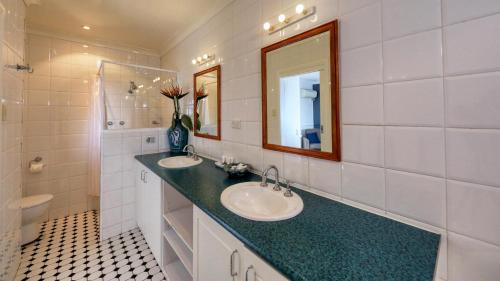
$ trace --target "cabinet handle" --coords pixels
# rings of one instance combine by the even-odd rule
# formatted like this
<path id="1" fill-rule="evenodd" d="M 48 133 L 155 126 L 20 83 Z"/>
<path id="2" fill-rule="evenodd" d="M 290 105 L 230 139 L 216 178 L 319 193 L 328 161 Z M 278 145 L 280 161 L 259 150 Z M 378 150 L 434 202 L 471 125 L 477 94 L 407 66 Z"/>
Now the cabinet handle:
<path id="1" fill-rule="evenodd" d="M 230 274 L 233 278 L 234 277 L 238 275 L 238 272 L 234 270 L 234 258 L 237 253 L 238 255 L 238 251 L 236 250 L 234 250 L 231 255 L 230 258 Z"/>
<path id="2" fill-rule="evenodd" d="M 254 271 L 254 276 L 253 280 L 255 280 L 255 271 L 253 265 L 252 265 L 248 267 L 245 273 L 245 281 L 249 281 L 248 276 L 249 271 L 252 270 Z"/>
<path id="3" fill-rule="evenodd" d="M 146 177 L 148 173 L 146 170 L 144 173 L 144 180 L 143 178 L 144 183 L 147 183 L 147 177 Z"/>
<path id="4" fill-rule="evenodd" d="M 141 181 L 145 182 L 144 181 L 144 170 L 142 170 L 141 173 Z"/>

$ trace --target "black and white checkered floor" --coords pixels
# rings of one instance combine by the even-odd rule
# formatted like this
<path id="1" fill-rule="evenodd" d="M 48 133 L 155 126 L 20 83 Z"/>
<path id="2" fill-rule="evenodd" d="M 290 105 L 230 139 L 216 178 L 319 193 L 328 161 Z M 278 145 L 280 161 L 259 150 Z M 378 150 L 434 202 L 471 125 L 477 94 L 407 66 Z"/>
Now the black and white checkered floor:
<path id="1" fill-rule="evenodd" d="M 42 226 L 42 234 L 39 239 L 23 247 L 21 264 L 15 280 L 90 280 L 165 280 L 165 279 L 142 234 L 138 228 L 132 230 L 99 243 L 99 214 L 95 211 L 88 212 L 46 222 Z"/>

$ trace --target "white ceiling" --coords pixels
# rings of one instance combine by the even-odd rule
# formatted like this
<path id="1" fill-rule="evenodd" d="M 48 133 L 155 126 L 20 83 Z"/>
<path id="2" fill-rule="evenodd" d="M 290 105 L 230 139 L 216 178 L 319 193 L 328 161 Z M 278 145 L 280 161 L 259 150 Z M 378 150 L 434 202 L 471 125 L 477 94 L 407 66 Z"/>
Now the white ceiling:
<path id="1" fill-rule="evenodd" d="M 149 50 L 157 53 L 161 53 L 173 46 L 232 1 L 233 0 L 40 0 L 38 5 L 29 5 L 27 15 L 27 30 L 53 34 L 64 37 L 75 38 L 123 47 Z M 86 31 L 81 28 L 82 25 L 89 25 L 92 30 Z"/>

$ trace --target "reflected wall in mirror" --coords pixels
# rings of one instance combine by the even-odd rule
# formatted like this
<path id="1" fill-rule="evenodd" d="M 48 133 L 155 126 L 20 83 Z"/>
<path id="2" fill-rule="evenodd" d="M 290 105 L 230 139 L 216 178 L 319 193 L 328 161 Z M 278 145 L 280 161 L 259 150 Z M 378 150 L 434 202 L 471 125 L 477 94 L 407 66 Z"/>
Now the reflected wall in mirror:
<path id="1" fill-rule="evenodd" d="M 263 148 L 282 151 L 331 160 L 340 161 L 339 95 L 337 35 L 337 20 L 261 49 L 262 69 Z"/>
<path id="2" fill-rule="evenodd" d="M 216 66 L 194 74 L 194 132 L 195 136 L 213 139 L 220 140 L 221 136 L 221 127 L 220 123 L 221 117 L 220 102 L 221 98 L 220 65 Z"/>

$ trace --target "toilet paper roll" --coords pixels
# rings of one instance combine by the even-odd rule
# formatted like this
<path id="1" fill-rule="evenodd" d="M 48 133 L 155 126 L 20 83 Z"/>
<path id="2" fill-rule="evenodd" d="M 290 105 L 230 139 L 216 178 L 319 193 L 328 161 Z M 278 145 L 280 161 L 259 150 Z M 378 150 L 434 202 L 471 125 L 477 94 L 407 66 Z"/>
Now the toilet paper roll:
<path id="1" fill-rule="evenodd" d="M 38 173 L 42 172 L 44 164 L 42 163 L 30 163 L 30 168 L 29 166 L 30 173 Z"/>

